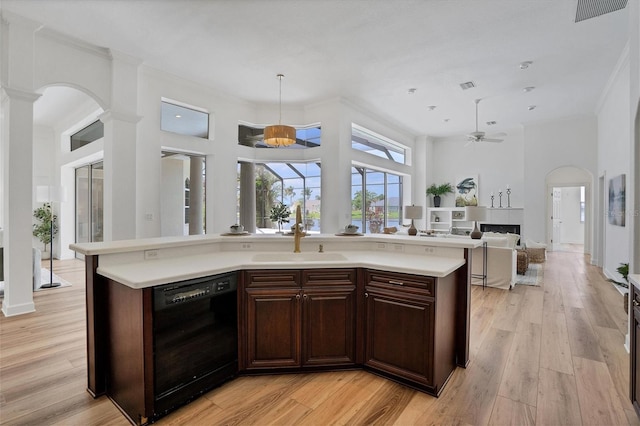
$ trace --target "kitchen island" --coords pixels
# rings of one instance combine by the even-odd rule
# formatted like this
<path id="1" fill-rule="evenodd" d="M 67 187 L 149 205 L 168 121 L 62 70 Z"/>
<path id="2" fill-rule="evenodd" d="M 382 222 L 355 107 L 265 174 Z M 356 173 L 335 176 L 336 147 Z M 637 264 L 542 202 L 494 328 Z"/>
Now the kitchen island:
<path id="1" fill-rule="evenodd" d="M 237 374 L 253 374 L 351 368 L 363 368 L 434 395 L 441 392 L 455 366 L 466 367 L 469 352 L 470 250 L 480 245 L 479 241 L 436 238 L 381 235 L 365 236 L 314 235 L 302 239 L 302 253 L 293 253 L 293 240 L 285 236 L 232 236 L 206 235 L 97 243 L 75 244 L 71 248 L 85 255 L 87 292 L 87 327 L 88 391 L 95 396 L 107 394 L 133 423 L 144 424 L 187 400 L 167 402 L 153 391 L 159 380 L 154 353 L 157 343 L 153 330 L 161 320 L 154 320 L 154 290 L 177 283 L 228 274 L 237 279 Z M 202 389 L 190 390 L 194 397 L 213 383 L 205 381 Z"/>

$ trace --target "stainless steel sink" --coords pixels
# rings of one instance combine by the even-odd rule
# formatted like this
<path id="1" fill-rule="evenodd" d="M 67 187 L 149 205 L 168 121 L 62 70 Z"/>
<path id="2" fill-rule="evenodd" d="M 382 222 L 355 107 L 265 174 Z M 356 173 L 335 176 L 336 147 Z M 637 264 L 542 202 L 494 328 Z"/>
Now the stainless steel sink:
<path id="1" fill-rule="evenodd" d="M 329 253 L 309 252 L 305 253 L 279 252 L 272 252 L 270 253 L 257 253 L 252 257 L 253 262 L 262 262 L 266 263 L 277 262 L 315 262 L 346 261 L 347 259 L 342 253 Z"/>

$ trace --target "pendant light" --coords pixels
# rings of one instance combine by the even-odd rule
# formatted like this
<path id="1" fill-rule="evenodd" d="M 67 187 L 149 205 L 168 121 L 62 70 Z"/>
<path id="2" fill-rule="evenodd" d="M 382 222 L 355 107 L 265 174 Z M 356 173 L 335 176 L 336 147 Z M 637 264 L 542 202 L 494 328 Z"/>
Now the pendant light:
<path id="1" fill-rule="evenodd" d="M 279 120 L 278 125 L 271 125 L 264 128 L 264 141 L 267 145 L 276 147 L 283 146 L 288 146 L 296 143 L 296 129 L 290 126 L 284 125 L 281 124 L 281 114 L 282 116 L 281 107 L 281 91 L 283 74 L 278 74 L 277 77 L 280 81 L 279 104 Z"/>

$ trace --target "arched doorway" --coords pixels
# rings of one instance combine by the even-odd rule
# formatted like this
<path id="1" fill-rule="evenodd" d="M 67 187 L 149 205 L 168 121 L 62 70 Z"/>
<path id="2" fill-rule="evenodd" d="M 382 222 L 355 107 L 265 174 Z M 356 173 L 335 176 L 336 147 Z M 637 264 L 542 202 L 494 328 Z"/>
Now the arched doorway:
<path id="1" fill-rule="evenodd" d="M 91 212 L 100 211 L 94 207 L 102 203 L 95 198 L 98 192 L 90 185 L 80 185 L 82 173 L 87 167 L 102 160 L 103 154 L 102 147 L 90 143 L 98 140 L 96 132 L 85 130 L 100 122 L 98 116 L 105 112 L 93 95 L 84 90 L 68 85 L 53 85 L 40 89 L 42 95 L 34 104 L 33 126 L 34 124 L 33 181 L 34 188 L 41 186 L 60 187 L 66 195 L 65 202 L 52 203 L 52 207 L 58 218 L 58 233 L 55 237 L 52 246 L 52 257 L 61 259 L 72 258 L 75 254 L 67 248 L 71 243 L 83 241 L 84 226 Z M 34 191 L 34 207 L 40 205 Z M 96 182 L 95 178 L 87 182 Z"/>
<path id="2" fill-rule="evenodd" d="M 593 196 L 592 185 L 593 178 L 587 170 L 573 166 L 564 166 L 549 172 L 545 178 L 547 191 L 547 217 L 546 224 L 547 246 L 549 250 L 562 251 L 578 251 L 588 254 L 592 253 L 592 227 Z"/>

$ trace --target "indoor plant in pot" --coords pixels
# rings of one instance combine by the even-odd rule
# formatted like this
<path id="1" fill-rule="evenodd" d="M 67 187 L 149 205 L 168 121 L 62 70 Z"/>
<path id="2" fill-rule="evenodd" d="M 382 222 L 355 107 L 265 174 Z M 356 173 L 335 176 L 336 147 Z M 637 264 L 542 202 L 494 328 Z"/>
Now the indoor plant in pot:
<path id="1" fill-rule="evenodd" d="M 427 188 L 426 193 L 428 195 L 433 195 L 433 201 L 434 207 L 440 207 L 441 197 L 442 195 L 446 195 L 448 193 L 453 193 L 454 191 L 453 186 L 449 183 L 444 183 L 440 185 L 433 184 Z"/>
<path id="2" fill-rule="evenodd" d="M 57 215 L 53 214 L 52 208 L 50 203 L 46 203 L 34 210 L 33 215 L 37 222 L 38 223 L 33 224 L 33 235 L 39 239 L 44 244 L 44 250 L 41 257 L 44 259 L 51 255 L 47 250 L 47 246 L 52 242 L 52 236 L 56 235 L 58 231 L 57 219 Z"/>

